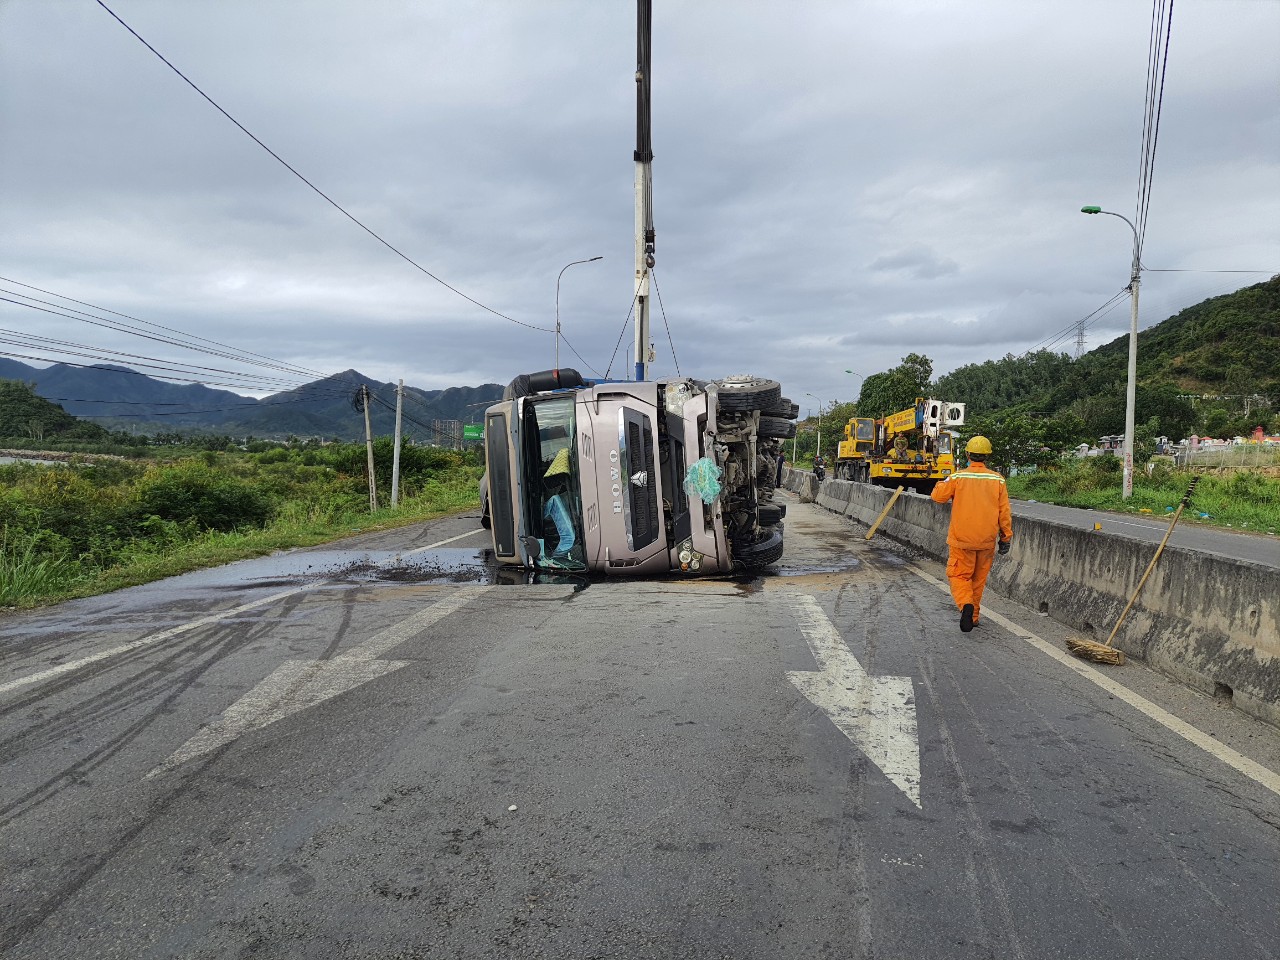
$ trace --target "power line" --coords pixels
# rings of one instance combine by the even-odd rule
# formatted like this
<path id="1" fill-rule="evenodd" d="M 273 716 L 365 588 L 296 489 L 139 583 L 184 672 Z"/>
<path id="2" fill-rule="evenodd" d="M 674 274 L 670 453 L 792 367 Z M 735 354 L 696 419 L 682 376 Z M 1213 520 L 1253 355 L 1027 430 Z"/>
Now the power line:
<path id="1" fill-rule="evenodd" d="M 252 363 L 247 357 L 269 362 L 261 365 L 274 365 L 283 372 L 297 372 L 322 378 L 326 375 L 319 371 L 287 363 L 250 351 L 243 351 L 220 342 L 192 335 L 176 329 L 144 320 L 64 295 L 5 277 L 0 277 L 0 282 L 10 283 L 102 312 L 170 333 L 176 334 L 189 340 L 197 341 L 221 348 L 239 355 L 237 358 Z M 140 335 L 146 335 L 127 324 L 117 324 L 112 328 Z M 47 302 L 12 291 L 7 291 L 14 295 L 39 302 Z M 202 349 L 191 344 L 173 343 L 196 351 Z M 112 324 L 115 323 L 99 316 L 97 319 Z"/>
<path id="2" fill-rule="evenodd" d="M 254 389 L 251 385 L 240 383 L 227 383 L 212 379 L 197 379 L 191 376 L 184 377 L 154 373 L 144 373 L 140 371 L 126 368 L 112 368 L 109 372 L 126 374 L 177 383 L 224 387 L 231 389 Z M 102 369 L 100 364 L 82 363 L 45 356 L 20 353 L 7 350 L 0 350 L 0 356 L 16 359 L 63 365 L 83 369 Z M 169 370 L 173 373 L 182 372 L 163 367 L 157 367 L 156 369 Z M 96 359 L 90 355 L 88 359 Z M 328 394 L 333 397 L 338 394 Z"/>
<path id="3" fill-rule="evenodd" d="M 1172 24 L 1173 0 L 1153 0 L 1153 5 L 1144 111 L 1144 120 L 1140 163 L 1139 192 L 1135 216 L 1135 235 L 1134 266 L 1136 271 L 1141 261 L 1153 182 L 1154 167 Z"/>
<path id="4" fill-rule="evenodd" d="M 636 304 L 639 294 L 639 286 L 637 285 L 629 310 L 621 329 L 620 334 L 603 379 L 608 379 L 611 372 L 612 364 L 616 358 L 617 353 L 628 325 L 635 310 Z"/>
<path id="5" fill-rule="evenodd" d="M 50 349 L 54 352 L 104 361 L 123 359 L 136 363 L 153 360 L 155 364 L 174 364 L 155 368 L 176 372 L 193 373 L 203 371 L 247 382 L 246 386 L 250 388 L 262 387 L 270 389 L 291 388 L 303 386 L 302 382 L 233 371 L 173 361 L 67 341 L 57 340 L 0 328 L 0 334 L 8 334 L 8 337 L 0 337 L 0 342 L 25 348 Z M 55 311 L 32 307 L 43 312 L 59 314 Z M 0 297 L 0 302 L 10 302 L 6 298 Z"/>
<path id="6" fill-rule="evenodd" d="M 320 189 L 233 117 L 154 47 L 124 21 L 102 0 L 97 0 L 98 4 L 140 42 L 212 106 L 296 177 L 344 216 L 389 250 L 430 278 L 464 299 L 499 318 L 536 331 L 551 333 L 556 331 L 517 320 L 489 307 L 483 303 L 457 289 L 415 261 L 363 223 Z"/>

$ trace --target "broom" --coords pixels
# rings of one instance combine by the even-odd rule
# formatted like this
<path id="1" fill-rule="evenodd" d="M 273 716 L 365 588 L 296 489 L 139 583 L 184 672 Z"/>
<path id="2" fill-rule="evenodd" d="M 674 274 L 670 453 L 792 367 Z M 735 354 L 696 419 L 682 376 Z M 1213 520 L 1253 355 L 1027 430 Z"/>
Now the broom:
<path id="1" fill-rule="evenodd" d="M 1174 513 L 1172 520 L 1164 536 L 1125 608 L 1122 612 L 1105 644 L 1082 637 L 1071 637 L 1066 640 L 1066 646 L 1073 655 L 1096 662 L 1111 665 L 1123 665 L 1125 658 L 1123 652 L 1113 647 L 1112 644 L 1120 627 L 1157 562 L 1184 508 L 1189 505 L 1191 497 L 1199 478 L 1192 479 L 1187 491 Z"/>

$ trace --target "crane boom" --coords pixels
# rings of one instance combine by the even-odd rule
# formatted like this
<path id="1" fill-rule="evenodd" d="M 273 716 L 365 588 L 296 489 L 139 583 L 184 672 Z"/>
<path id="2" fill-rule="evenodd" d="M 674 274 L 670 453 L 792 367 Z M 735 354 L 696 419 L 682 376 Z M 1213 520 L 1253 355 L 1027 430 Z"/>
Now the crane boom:
<path id="1" fill-rule="evenodd" d="M 651 22 L 652 0 L 637 0 L 637 65 L 635 78 L 637 87 L 637 145 L 634 153 L 635 169 L 635 379 L 643 382 L 647 377 L 647 368 L 650 361 L 650 270 L 654 266 L 655 236 L 652 205 L 652 161 L 650 79 L 651 55 Z"/>

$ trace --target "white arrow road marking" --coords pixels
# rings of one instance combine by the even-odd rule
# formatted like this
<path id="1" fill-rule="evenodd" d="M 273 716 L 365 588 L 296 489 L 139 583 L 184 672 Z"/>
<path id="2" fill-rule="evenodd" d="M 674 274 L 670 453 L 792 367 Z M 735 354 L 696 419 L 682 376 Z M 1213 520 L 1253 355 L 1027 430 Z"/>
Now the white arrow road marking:
<path id="1" fill-rule="evenodd" d="M 245 733 L 265 727 L 294 713 L 310 707 L 406 666 L 409 661 L 385 660 L 378 659 L 382 654 L 409 639 L 491 589 L 487 587 L 464 587 L 402 622 L 384 630 L 343 654 L 328 660 L 314 661 L 289 660 L 285 662 L 215 720 L 203 728 L 165 761 L 147 774 L 144 780 L 174 770 L 185 762 L 229 743 Z"/>
<path id="2" fill-rule="evenodd" d="M 919 752 L 914 690 L 911 677 L 869 676 L 813 597 L 794 593 L 792 600 L 797 621 L 819 668 L 819 672 L 788 671 L 788 678 L 808 700 L 828 714 L 839 730 L 901 790 L 921 810 Z"/>

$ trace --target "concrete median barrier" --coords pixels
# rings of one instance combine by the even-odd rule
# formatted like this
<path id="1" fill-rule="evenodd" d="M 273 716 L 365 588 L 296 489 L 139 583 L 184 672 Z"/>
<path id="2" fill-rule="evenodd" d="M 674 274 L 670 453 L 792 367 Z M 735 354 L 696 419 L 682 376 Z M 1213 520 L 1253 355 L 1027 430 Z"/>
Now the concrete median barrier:
<path id="1" fill-rule="evenodd" d="M 1168 545 L 1116 637 L 1115 647 L 1188 686 L 1230 701 L 1241 710 L 1280 728 L 1280 570 Z M 1053 521 L 1015 517 L 1013 549 L 996 560 L 988 583 L 995 590 L 1096 640 L 1105 641 L 1154 555 L 1154 545 Z M 901 496 L 877 531 L 944 562 L 949 508 L 920 495 Z M 783 486 L 824 507 L 870 526 L 893 493 L 887 488 L 829 479 L 818 485 L 811 474 L 788 468 Z"/>

